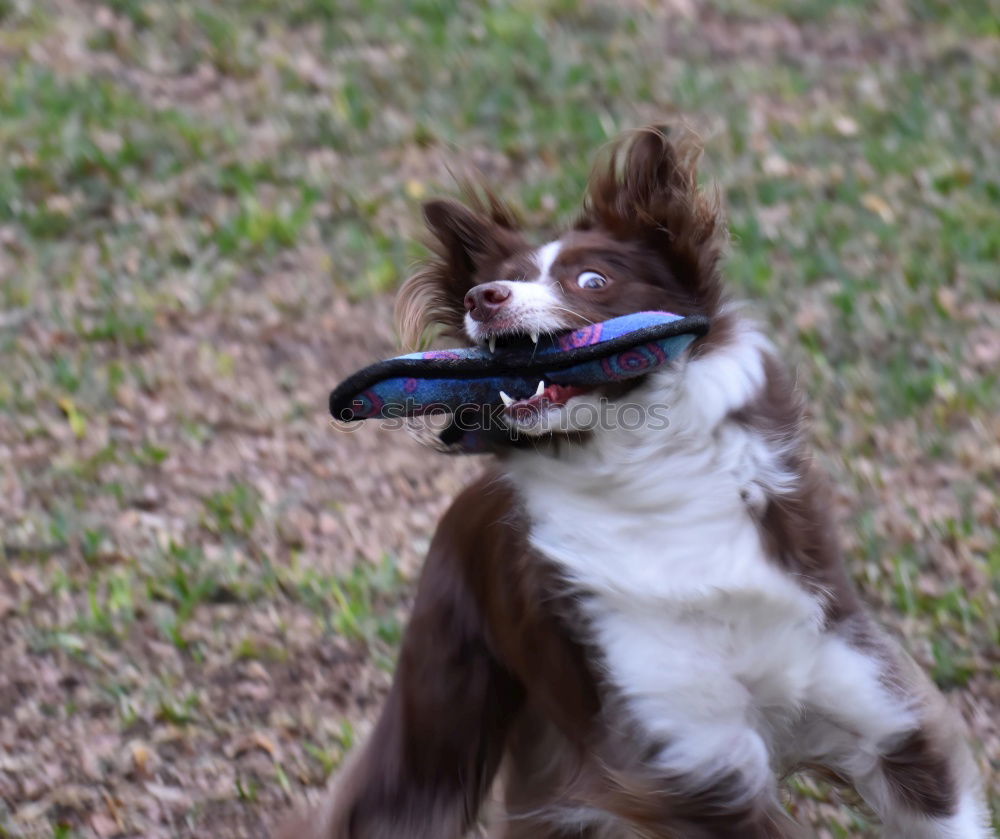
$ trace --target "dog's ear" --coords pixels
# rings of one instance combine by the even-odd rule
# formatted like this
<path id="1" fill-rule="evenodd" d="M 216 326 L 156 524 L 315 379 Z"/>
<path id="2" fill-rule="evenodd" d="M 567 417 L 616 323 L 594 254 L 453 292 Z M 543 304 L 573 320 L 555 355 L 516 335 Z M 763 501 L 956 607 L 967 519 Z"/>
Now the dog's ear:
<path id="1" fill-rule="evenodd" d="M 428 245 L 434 256 L 402 286 L 397 297 L 396 310 L 397 325 L 404 344 L 411 345 L 418 343 L 425 329 L 432 324 L 439 324 L 449 336 L 461 340 L 465 295 L 477 281 L 477 275 L 489 272 L 491 267 L 526 246 L 519 233 L 516 216 L 503 202 L 485 188 L 465 184 L 463 189 L 468 205 L 449 199 L 430 200 L 423 207 L 425 221 L 432 237 Z"/>
<path id="2" fill-rule="evenodd" d="M 448 264 L 456 280 L 467 281 L 469 285 L 478 268 L 484 263 L 502 254 L 505 245 L 503 233 L 506 229 L 494 221 L 454 200 L 441 199 L 426 202 L 423 207 L 424 220 L 440 246 L 437 252 Z"/>
<path id="3" fill-rule="evenodd" d="M 719 266 L 727 238 L 718 192 L 707 193 L 699 189 L 697 167 L 702 149 L 691 131 L 663 126 L 652 126 L 635 132 L 612 145 L 606 157 L 595 166 L 591 176 L 582 214 L 576 224 L 577 229 L 600 229 L 619 239 L 642 242 L 656 251 L 664 261 L 672 277 L 712 310 L 717 306 L 721 293 Z"/>

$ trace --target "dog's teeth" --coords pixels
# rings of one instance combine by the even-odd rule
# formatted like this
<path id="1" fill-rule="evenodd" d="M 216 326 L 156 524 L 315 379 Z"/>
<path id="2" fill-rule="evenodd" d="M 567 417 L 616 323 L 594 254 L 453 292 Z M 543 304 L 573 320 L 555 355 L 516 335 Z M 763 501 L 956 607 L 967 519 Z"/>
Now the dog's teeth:
<path id="1" fill-rule="evenodd" d="M 534 395 L 536 396 L 540 396 L 544 393 L 545 387 L 544 380 L 540 380 L 537 387 L 536 391 Z"/>
<path id="2" fill-rule="evenodd" d="M 539 337 L 538 331 L 531 331 L 530 333 L 530 337 L 533 343 L 537 345 Z"/>
<path id="3" fill-rule="evenodd" d="M 505 407 L 509 407 L 516 401 L 503 391 L 500 389 L 499 394 L 501 399 Z"/>
<path id="4" fill-rule="evenodd" d="M 488 340 L 488 344 L 490 352 L 493 353 L 495 352 L 496 340 L 496 335 L 491 335 Z"/>

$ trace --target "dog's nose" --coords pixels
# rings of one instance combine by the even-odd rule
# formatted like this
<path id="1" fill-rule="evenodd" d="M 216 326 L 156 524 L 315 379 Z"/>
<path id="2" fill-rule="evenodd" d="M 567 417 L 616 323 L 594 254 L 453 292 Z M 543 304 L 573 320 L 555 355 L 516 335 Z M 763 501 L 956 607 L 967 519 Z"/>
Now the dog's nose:
<path id="1" fill-rule="evenodd" d="M 505 284 L 498 282 L 491 282 L 478 285 L 472 288 L 466 295 L 464 299 L 465 309 L 474 320 L 484 322 L 493 318 L 504 305 L 511 295 L 511 291 Z"/>

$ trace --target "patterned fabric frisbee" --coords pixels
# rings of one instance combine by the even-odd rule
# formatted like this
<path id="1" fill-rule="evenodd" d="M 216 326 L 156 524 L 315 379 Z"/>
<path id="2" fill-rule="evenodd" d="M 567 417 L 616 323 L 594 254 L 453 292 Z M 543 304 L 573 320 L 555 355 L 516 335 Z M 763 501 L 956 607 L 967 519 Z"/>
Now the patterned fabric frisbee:
<path id="1" fill-rule="evenodd" d="M 684 317 L 667 312 L 649 311 L 626 315 L 557 335 L 542 335 L 536 345 L 526 340 L 513 346 L 498 347 L 494 353 L 480 347 L 420 352 L 380 361 L 353 374 L 330 393 L 330 413 L 340 421 L 348 422 L 374 418 L 401 418 L 474 409 L 502 408 L 500 390 L 514 399 L 528 399 L 542 380 L 545 384 L 586 388 L 631 379 L 646 374 L 678 357 L 694 339 L 706 333 L 709 321 L 703 316 Z M 475 448 L 471 437 L 466 448 Z"/>

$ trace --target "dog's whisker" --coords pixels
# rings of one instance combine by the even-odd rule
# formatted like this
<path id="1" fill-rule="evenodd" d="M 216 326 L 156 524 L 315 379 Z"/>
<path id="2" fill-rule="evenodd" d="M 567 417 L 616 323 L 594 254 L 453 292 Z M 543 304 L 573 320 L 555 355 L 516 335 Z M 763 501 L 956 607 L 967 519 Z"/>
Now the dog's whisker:
<path id="1" fill-rule="evenodd" d="M 590 325 L 594 325 L 596 322 L 593 320 L 572 309 L 562 306 L 553 306 L 554 309 L 567 312 L 583 320 Z"/>

